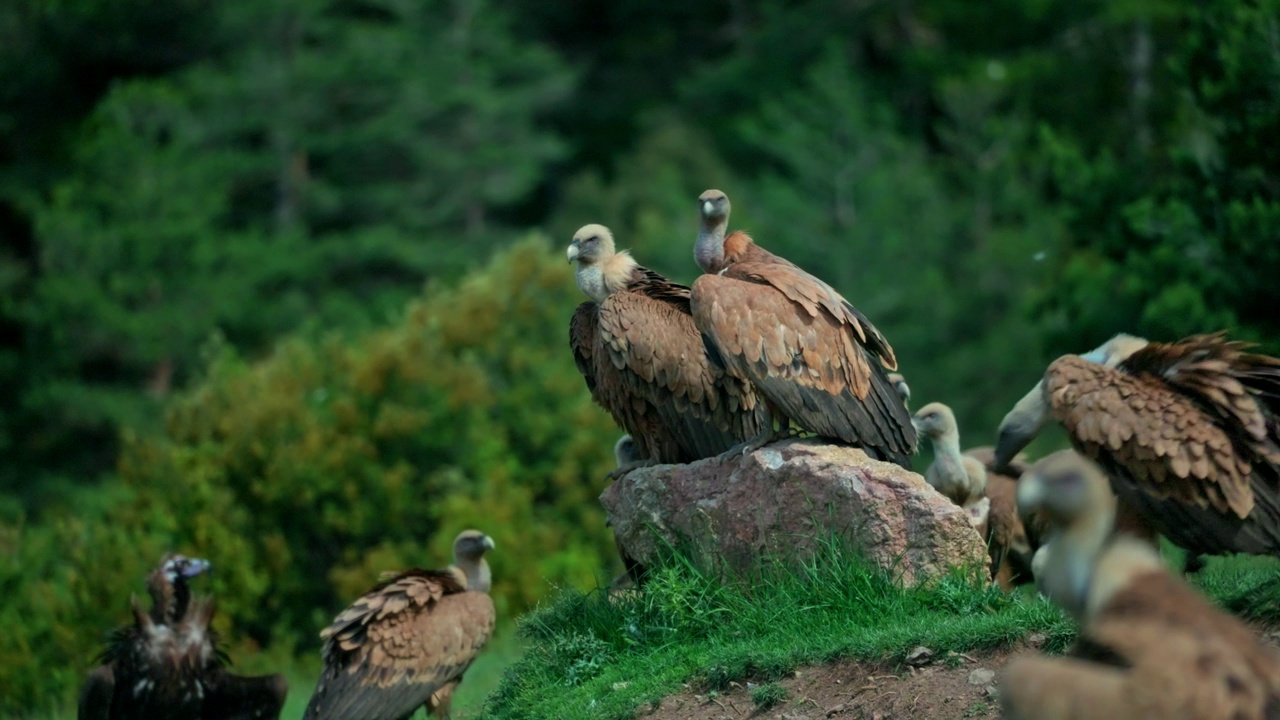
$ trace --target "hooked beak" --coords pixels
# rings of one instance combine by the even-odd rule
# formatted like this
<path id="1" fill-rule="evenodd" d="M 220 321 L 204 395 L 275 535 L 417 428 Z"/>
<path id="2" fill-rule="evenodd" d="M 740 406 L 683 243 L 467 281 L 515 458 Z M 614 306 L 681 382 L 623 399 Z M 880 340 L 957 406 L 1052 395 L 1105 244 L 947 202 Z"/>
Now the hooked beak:
<path id="1" fill-rule="evenodd" d="M 492 550 L 495 548 L 495 544 L 492 538 L 486 535 L 482 543 L 483 547 L 487 550 Z"/>
<path id="2" fill-rule="evenodd" d="M 576 243 L 569 246 L 568 245 L 567 252 L 568 263 L 572 263 L 577 260 L 580 254 L 580 246 Z"/>
<path id="3" fill-rule="evenodd" d="M 1043 379 L 1008 412 L 999 427 L 993 467 L 997 471 L 1007 471 L 1009 462 L 1036 437 L 1047 420 L 1048 410 L 1043 393 Z"/>
<path id="4" fill-rule="evenodd" d="M 707 200 L 703 202 L 702 210 L 705 217 L 711 217 L 714 211 L 714 204 L 711 200 Z"/>
<path id="5" fill-rule="evenodd" d="M 196 558 L 189 558 L 182 571 L 182 576 L 188 578 L 194 577 L 209 571 L 213 568 L 208 560 Z"/>

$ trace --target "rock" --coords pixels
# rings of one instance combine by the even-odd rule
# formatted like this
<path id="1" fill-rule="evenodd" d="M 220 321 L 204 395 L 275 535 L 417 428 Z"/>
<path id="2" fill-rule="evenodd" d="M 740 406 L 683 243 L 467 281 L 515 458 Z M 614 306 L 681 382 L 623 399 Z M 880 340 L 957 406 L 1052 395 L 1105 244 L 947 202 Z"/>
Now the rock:
<path id="1" fill-rule="evenodd" d="M 922 666 L 933 662 L 934 654 L 932 650 L 924 646 L 917 646 L 908 652 L 905 659 L 910 665 L 917 666 Z"/>
<path id="2" fill-rule="evenodd" d="M 724 455 L 683 465 L 659 465 L 635 470 L 614 481 L 600 497 L 623 555 L 643 565 L 652 562 L 664 542 L 718 559 L 737 572 L 749 571 L 762 554 L 776 554 L 789 560 L 803 557 L 812 551 L 814 538 L 825 539 L 837 533 L 859 544 L 871 560 L 895 573 L 908 586 L 938 577 L 957 564 L 985 566 L 988 561 L 984 544 L 962 510 L 929 486 L 920 475 L 867 457 L 863 450 L 808 440 L 788 440 L 761 448 L 748 456 Z"/>
<path id="3" fill-rule="evenodd" d="M 984 668 L 979 668 L 972 670 L 968 677 L 968 684 L 975 686 L 985 686 L 990 684 L 995 678 L 995 671 Z"/>

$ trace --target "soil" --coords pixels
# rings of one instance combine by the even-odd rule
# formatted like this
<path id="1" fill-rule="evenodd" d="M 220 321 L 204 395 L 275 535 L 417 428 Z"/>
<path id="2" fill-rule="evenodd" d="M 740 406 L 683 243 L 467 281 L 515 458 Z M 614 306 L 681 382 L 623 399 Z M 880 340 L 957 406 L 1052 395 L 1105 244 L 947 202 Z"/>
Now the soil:
<path id="1" fill-rule="evenodd" d="M 733 683 L 728 691 L 716 693 L 692 687 L 664 699 L 657 708 L 638 716 L 647 720 L 905 720 L 915 718 L 942 720 L 1000 717 L 993 679 L 1010 657 L 1029 649 L 1024 645 L 995 652 L 918 658 L 913 664 L 881 665 L 848 661 L 802 668 L 778 683 L 789 691 L 785 700 L 770 709 L 758 709 L 750 696 L 755 682 Z"/>

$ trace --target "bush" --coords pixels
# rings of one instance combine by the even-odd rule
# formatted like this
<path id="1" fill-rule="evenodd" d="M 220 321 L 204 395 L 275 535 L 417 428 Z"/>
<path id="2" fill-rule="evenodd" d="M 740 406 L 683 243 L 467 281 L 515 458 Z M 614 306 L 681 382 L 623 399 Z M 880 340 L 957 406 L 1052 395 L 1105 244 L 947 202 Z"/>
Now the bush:
<path id="1" fill-rule="evenodd" d="M 607 570 L 615 555 L 596 497 L 612 464 L 611 447 L 619 431 L 592 403 L 567 348 L 567 323 L 580 295 L 559 252 L 537 237 L 521 241 L 455 287 L 431 286 L 393 326 L 359 337 L 292 338 L 261 362 L 248 364 L 214 342 L 206 378 L 171 403 L 162 435 L 124 434 L 119 484 L 103 495 L 100 513 L 78 507 L 78 516 L 40 527 L 1 527 L 0 541 L 12 548 L 0 569 L 10 631 L 0 643 L 0 687 L 19 688 L 0 699 L 0 712 L 67 701 L 107 630 L 127 619 L 128 593 L 142 590 L 142 576 L 170 548 L 211 559 L 216 573 L 199 588 L 218 593 L 220 628 L 241 651 L 269 645 L 316 653 L 321 628 L 385 569 L 446 564 L 456 532 L 478 526 L 497 541 L 490 558 L 499 617 L 505 621 L 532 605 L 551 580 L 589 586 Z"/>

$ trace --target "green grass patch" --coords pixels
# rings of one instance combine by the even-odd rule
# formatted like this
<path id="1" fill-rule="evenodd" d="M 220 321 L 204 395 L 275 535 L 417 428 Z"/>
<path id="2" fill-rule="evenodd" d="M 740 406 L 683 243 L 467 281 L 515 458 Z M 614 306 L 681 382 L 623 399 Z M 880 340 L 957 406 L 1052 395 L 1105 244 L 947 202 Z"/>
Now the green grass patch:
<path id="1" fill-rule="evenodd" d="M 702 692 L 724 691 L 731 682 L 751 678 L 759 683 L 752 700 L 763 707 L 771 692 L 762 690 L 800 666 L 841 659 L 898 662 L 916 645 L 925 645 L 938 654 L 1005 647 L 1034 632 L 1046 635 L 1048 652 L 1061 652 L 1075 636 L 1074 625 L 1062 612 L 1026 587 L 1008 596 L 985 582 L 978 572 L 957 571 L 926 588 L 905 589 L 839 542 L 828 542 L 805 566 L 790 568 L 768 561 L 745 582 L 729 582 L 678 553 L 651 570 L 644 592 L 561 591 L 555 599 L 520 621 L 520 633 L 529 643 L 526 655 L 509 669 L 499 689 L 486 701 L 481 717 L 494 720 L 546 718 L 623 720 L 692 682 Z M 1280 619 L 1280 588 L 1275 560 L 1263 558 L 1215 558 L 1194 581 L 1215 600 L 1248 617 Z"/>

